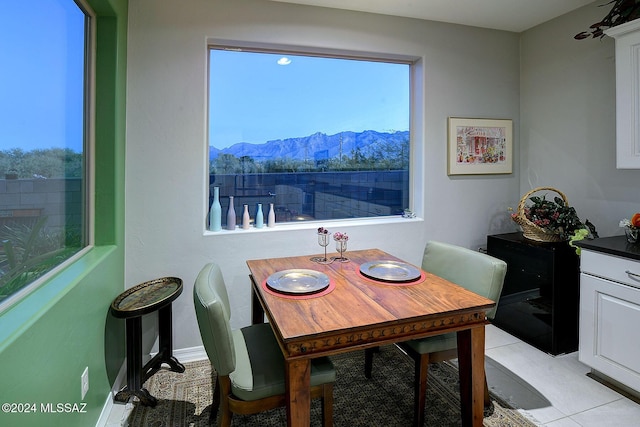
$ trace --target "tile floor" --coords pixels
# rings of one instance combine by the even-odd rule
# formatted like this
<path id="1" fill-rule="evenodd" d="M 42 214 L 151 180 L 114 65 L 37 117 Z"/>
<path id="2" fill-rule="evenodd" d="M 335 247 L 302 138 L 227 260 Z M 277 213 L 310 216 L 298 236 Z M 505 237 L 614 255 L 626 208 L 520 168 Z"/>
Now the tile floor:
<path id="1" fill-rule="evenodd" d="M 517 408 L 531 416 L 536 425 L 550 427 L 617 427 L 640 426 L 640 405 L 587 376 L 590 369 L 579 361 L 577 352 L 554 357 L 527 344 L 494 326 L 490 325 L 487 329 L 486 338 L 487 378 L 490 389 Z"/>
<path id="2" fill-rule="evenodd" d="M 542 352 L 494 326 L 488 325 L 486 336 L 486 371 L 490 389 L 526 415 L 538 426 L 553 427 L 617 427 L 640 426 L 640 405 L 587 376 L 589 368 L 578 361 L 577 353 L 555 356 Z M 105 427 L 127 426 L 128 405 L 114 405 L 107 421 Z"/>

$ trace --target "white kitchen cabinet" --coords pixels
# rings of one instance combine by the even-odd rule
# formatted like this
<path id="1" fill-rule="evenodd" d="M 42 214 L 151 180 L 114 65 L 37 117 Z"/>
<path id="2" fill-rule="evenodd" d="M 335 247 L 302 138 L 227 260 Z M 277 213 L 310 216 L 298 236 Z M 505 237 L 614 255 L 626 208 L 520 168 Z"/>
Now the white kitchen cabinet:
<path id="1" fill-rule="evenodd" d="M 581 258 L 579 340 L 579 360 L 592 368 L 594 374 L 608 380 L 610 379 L 635 392 L 640 392 L 640 260 L 633 259 L 606 253 L 587 250 L 583 247 Z"/>
<path id="2" fill-rule="evenodd" d="M 609 29 L 604 33 L 615 39 L 616 75 L 616 163 L 618 169 L 640 169 L 640 19 L 635 20 Z"/>

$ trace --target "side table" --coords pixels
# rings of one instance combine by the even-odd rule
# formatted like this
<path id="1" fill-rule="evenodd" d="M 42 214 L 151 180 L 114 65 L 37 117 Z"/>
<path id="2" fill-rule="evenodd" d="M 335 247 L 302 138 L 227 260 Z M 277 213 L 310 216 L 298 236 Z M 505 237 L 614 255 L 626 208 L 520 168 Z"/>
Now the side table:
<path id="1" fill-rule="evenodd" d="M 131 396 L 137 396 L 143 405 L 154 407 L 158 400 L 142 387 L 146 380 L 158 371 L 163 363 L 169 364 L 171 371 L 181 373 L 186 369 L 172 354 L 172 317 L 171 304 L 181 293 L 183 288 L 181 279 L 173 277 L 166 277 L 139 284 L 121 293 L 111 304 L 110 311 L 114 317 L 126 319 L 126 333 L 127 385 L 114 396 L 116 401 L 126 403 Z M 158 310 L 159 352 L 148 362 L 142 367 L 142 316 Z"/>
<path id="2" fill-rule="evenodd" d="M 523 237 L 522 232 L 491 235 L 487 237 L 487 253 L 507 262 L 507 273 L 495 316 L 491 323 L 545 352 L 555 355 L 572 352 L 578 349 L 578 330 L 580 287 L 580 260 L 575 251 L 567 242 L 536 242 Z"/>

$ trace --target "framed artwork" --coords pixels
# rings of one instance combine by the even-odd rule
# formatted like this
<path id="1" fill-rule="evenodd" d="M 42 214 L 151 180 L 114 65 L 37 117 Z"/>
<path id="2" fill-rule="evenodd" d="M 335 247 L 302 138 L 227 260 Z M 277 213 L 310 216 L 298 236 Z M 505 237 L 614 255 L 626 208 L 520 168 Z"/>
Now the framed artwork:
<path id="1" fill-rule="evenodd" d="M 513 155 L 513 127 L 512 120 L 496 119 L 450 118 L 448 120 L 448 164 L 447 171 L 448 175 L 506 174 L 512 173 Z"/>

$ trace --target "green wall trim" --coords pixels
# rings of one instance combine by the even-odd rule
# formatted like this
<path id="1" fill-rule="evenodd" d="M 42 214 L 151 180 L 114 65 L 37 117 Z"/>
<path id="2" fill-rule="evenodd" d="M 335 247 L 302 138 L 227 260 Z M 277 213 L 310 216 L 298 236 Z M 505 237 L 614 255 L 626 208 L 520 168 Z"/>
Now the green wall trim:
<path id="1" fill-rule="evenodd" d="M 123 249 L 114 246 L 95 248 L 0 317 L 0 321 L 8 331 L 0 351 L 0 376 L 2 383 L 0 390 L 0 403 L 26 403 L 35 404 L 38 411 L 32 414 L 0 412 L 0 425 L 14 426 L 84 426 L 95 425 L 113 383 L 108 367 L 122 361 L 124 326 L 109 314 L 110 302 L 123 290 L 122 269 Z M 85 405 L 83 413 L 48 413 L 40 411 L 40 405 L 50 403 Z M 86 367 L 89 371 L 89 391 L 85 397 L 81 396 L 80 377 Z"/>
<path id="2" fill-rule="evenodd" d="M 84 427 L 96 425 L 124 359 L 124 322 L 110 315 L 109 308 L 113 299 L 124 290 L 124 175 L 126 123 L 125 101 L 126 97 L 127 19 L 128 0 L 86 0 L 96 13 L 96 70 L 95 183 L 94 229 L 95 245 L 64 266 L 53 276 L 32 292 L 0 314 L 0 403 L 33 404 L 37 412 L 28 414 L 0 412 L 0 426 L 45 426 Z M 43 412 L 41 408 L 55 408 L 57 404 L 76 405 L 82 412 L 57 413 Z M 83 399 L 81 393 L 81 374 L 87 367 L 89 372 L 89 391 Z"/>
<path id="3" fill-rule="evenodd" d="M 107 256 L 116 250 L 116 246 L 92 247 L 77 260 L 73 262 L 54 277 L 0 315 L 0 354 L 13 343 L 17 337 L 39 320 L 83 279 L 94 271 L 95 267 L 105 260 Z"/>

